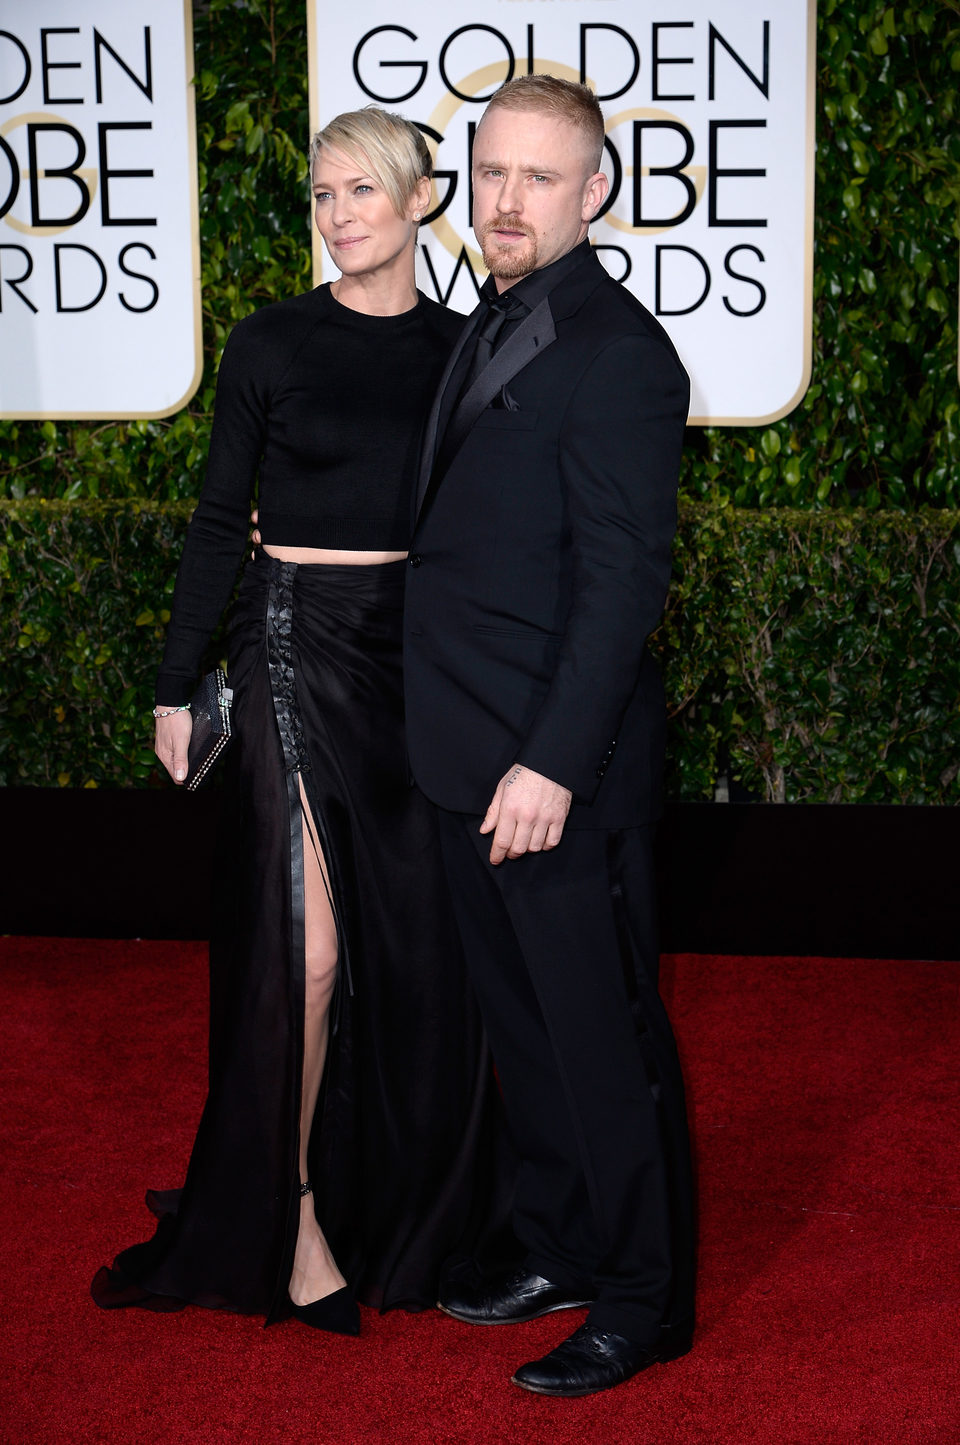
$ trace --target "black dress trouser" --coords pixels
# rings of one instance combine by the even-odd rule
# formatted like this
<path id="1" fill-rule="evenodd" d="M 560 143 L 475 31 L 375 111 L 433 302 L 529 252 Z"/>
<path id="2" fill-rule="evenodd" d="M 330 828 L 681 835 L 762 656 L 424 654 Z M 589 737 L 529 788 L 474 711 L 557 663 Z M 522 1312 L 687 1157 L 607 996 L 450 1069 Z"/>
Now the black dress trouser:
<path id="1" fill-rule="evenodd" d="M 558 1285 L 598 1290 L 589 1323 L 643 1343 L 654 1341 L 661 1326 L 687 1331 L 693 1324 L 693 1199 L 683 1086 L 672 1030 L 657 989 L 658 958 L 652 852 L 653 825 L 614 832 L 568 829 L 557 849 L 504 862 L 495 869 L 489 862 L 490 838 L 479 835 L 480 818 L 438 810 L 443 855 L 468 964 L 491 1043 L 509 1122 L 521 1160 L 513 1222 L 529 1267 Z"/>

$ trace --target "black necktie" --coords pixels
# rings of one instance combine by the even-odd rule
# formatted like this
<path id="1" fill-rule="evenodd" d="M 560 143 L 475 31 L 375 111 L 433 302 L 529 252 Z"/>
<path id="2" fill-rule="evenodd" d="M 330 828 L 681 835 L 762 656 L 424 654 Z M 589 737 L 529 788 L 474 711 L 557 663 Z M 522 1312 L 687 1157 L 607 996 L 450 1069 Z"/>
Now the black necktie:
<path id="1" fill-rule="evenodd" d="M 474 353 L 465 373 L 459 370 L 464 379 L 457 388 L 457 369 L 451 378 L 447 395 L 455 395 L 455 401 L 442 404 L 436 449 L 432 472 L 434 486 L 444 474 L 451 458 L 453 447 L 450 430 L 452 419 L 468 391 L 492 358 L 496 344 L 507 322 L 517 322 L 530 312 L 525 302 L 507 292 L 488 303 L 488 311 L 479 330 Z M 464 357 L 460 358 L 461 369 Z"/>
<path id="2" fill-rule="evenodd" d="M 521 301 L 515 298 L 507 291 L 493 300 L 478 334 L 475 352 L 460 393 L 461 398 L 467 393 L 477 378 L 489 363 L 493 356 L 497 339 L 508 319 L 519 319 L 520 310 L 527 310 Z"/>

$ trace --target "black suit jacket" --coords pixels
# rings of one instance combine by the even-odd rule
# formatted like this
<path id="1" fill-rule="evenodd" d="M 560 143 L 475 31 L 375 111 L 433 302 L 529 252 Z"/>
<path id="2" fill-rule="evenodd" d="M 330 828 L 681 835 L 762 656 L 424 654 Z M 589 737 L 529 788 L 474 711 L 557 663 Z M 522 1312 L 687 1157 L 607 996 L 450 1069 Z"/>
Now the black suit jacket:
<path id="1" fill-rule="evenodd" d="M 665 332 L 639 301 L 609 277 L 591 250 L 507 340 L 451 415 L 451 402 L 465 349 L 472 346 L 485 305 L 469 319 L 445 372 L 425 433 L 416 529 L 408 568 L 404 655 L 409 755 L 415 780 L 432 801 L 454 811 L 483 814 L 502 775 L 516 760 L 566 786 L 575 796 L 567 826 L 620 828 L 651 820 L 659 810 L 665 720 L 662 687 L 645 642 L 662 611 L 669 576 L 680 452 L 689 398 L 688 379 Z M 435 464 L 439 430 L 446 420 L 442 476 Z"/>

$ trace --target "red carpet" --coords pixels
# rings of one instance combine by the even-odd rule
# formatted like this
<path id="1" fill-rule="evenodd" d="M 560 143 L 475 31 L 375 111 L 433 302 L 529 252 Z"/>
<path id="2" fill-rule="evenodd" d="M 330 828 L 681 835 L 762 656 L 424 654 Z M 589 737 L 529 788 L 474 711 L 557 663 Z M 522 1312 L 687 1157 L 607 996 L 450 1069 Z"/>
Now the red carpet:
<path id="1" fill-rule="evenodd" d="M 203 1096 L 205 968 L 202 948 L 191 944 L 4 939 L 0 941 L 0 1065 L 2 1072 L 3 1353 L 0 1440 L 23 1445 L 83 1442 L 251 1442 L 322 1445 L 380 1442 L 401 1445 L 580 1445 L 684 1445 L 688 1442 L 817 1445 L 960 1442 L 958 1326 L 960 1315 L 960 1107 L 958 1089 L 958 964 L 680 956 L 666 963 L 665 988 L 687 1069 L 700 1178 L 701 1220 L 700 1330 L 693 1354 L 604 1396 L 576 1401 L 543 1401 L 508 1384 L 513 1366 L 544 1351 L 579 1318 L 569 1315 L 503 1329 L 474 1331 L 439 1315 L 365 1314 L 361 1341 L 319 1337 L 292 1321 L 265 1332 L 256 1320 L 192 1309 L 173 1315 L 98 1311 L 86 1293 L 95 1267 L 151 1229 L 142 1192 L 179 1182 Z"/>

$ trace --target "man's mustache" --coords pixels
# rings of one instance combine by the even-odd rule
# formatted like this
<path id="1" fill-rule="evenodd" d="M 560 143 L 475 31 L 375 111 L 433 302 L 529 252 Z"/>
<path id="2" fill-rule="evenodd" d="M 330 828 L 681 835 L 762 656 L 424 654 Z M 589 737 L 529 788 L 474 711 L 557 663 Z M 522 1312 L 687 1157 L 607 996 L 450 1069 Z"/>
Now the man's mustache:
<path id="1" fill-rule="evenodd" d="M 532 239 L 536 236 L 532 227 L 522 221 L 519 216 L 513 215 L 499 216 L 485 223 L 481 229 L 479 237 L 482 244 L 493 231 L 500 230 L 508 230 L 520 232 Z"/>

